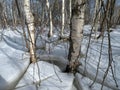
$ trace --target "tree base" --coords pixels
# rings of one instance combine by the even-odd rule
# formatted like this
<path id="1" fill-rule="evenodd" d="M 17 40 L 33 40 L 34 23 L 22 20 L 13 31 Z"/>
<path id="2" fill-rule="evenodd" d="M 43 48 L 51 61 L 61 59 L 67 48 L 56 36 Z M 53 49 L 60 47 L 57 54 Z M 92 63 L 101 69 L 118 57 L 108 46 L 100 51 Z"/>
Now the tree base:
<path id="1" fill-rule="evenodd" d="M 69 65 L 66 66 L 66 68 L 65 72 L 70 73 L 76 74 L 75 73 L 77 72 L 77 68 L 81 65 L 83 65 L 78 61 L 72 62 L 72 60 L 69 64 Z"/>

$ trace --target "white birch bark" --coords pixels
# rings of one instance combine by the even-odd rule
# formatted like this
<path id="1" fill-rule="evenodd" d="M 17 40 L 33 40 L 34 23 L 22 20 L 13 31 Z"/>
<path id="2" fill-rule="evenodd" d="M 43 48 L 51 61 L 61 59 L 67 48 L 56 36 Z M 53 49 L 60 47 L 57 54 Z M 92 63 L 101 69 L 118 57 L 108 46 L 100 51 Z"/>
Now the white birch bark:
<path id="1" fill-rule="evenodd" d="M 25 15 L 28 28 L 29 32 L 30 48 L 31 61 L 34 62 L 32 63 L 36 62 L 35 53 L 35 31 L 34 22 L 34 18 L 31 11 L 30 6 L 30 0 L 24 0 L 24 11 Z"/>
<path id="2" fill-rule="evenodd" d="M 63 36 L 63 33 L 65 25 L 65 0 L 62 0 L 62 25 L 61 36 Z"/>
<path id="3" fill-rule="evenodd" d="M 49 21 L 50 19 L 49 24 L 50 22 L 49 34 L 48 34 L 50 38 L 53 34 L 53 25 L 52 18 L 52 14 L 49 1 L 47 0 L 46 1 L 46 5 L 49 12 Z"/>
<path id="4" fill-rule="evenodd" d="M 51 8 L 50 10 L 49 14 L 50 13 L 49 17 L 50 21 L 50 38 L 53 34 L 53 26 L 52 17 Z"/>
<path id="5" fill-rule="evenodd" d="M 72 0 L 69 0 L 69 10 L 70 18 L 71 20 L 72 8 Z"/>
<path id="6" fill-rule="evenodd" d="M 84 4 L 85 0 L 74 0 L 76 1 L 72 3 L 74 3 L 72 7 L 72 14 L 71 23 L 70 38 L 70 46 L 69 50 L 68 59 L 70 61 L 70 65 L 69 65 L 72 73 L 73 72 L 74 72 L 77 67 L 79 63 L 78 61 L 79 59 L 81 44 L 83 33 L 82 35 L 83 30 L 84 20 L 85 6 L 85 2 Z"/>

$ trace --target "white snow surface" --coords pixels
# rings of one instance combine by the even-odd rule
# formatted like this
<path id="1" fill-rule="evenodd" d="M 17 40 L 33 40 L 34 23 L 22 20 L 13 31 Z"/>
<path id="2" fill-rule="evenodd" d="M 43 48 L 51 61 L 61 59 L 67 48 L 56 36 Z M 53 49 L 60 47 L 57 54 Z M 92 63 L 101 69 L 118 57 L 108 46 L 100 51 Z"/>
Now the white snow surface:
<path id="1" fill-rule="evenodd" d="M 89 87 L 92 83 L 93 81 L 90 80 L 94 80 L 95 76 L 96 76 L 97 66 L 99 61 L 100 51 L 101 44 L 102 40 L 102 38 L 96 39 L 93 37 L 95 36 L 93 32 L 92 35 L 93 33 L 91 40 L 90 46 L 89 48 L 87 57 L 86 62 L 86 72 L 84 72 L 85 70 L 85 56 L 87 48 L 89 36 L 84 36 L 82 44 L 82 52 L 84 56 L 80 61 L 81 63 L 82 61 L 82 66 L 80 66 L 78 70 L 79 70 L 80 73 L 84 75 L 84 73 L 86 77 L 81 78 L 80 74 L 75 77 L 80 79 L 80 83 L 82 83 L 81 87 L 83 88 L 81 90 L 101 90 L 101 84 L 103 80 L 103 78 L 105 74 L 105 72 L 108 66 L 109 61 L 108 56 L 108 43 L 107 32 L 105 32 L 105 35 L 102 47 L 102 53 L 100 61 L 99 70 L 97 78 L 94 85 L 90 89 Z M 104 82 L 104 86 L 103 90 L 120 90 L 120 59 L 120 28 L 116 28 L 113 30 L 114 31 L 110 33 L 111 37 L 112 53 L 113 57 L 113 61 L 112 65 L 114 72 L 113 70 L 115 78 L 116 82 L 117 80 L 118 87 L 116 87 L 115 81 L 114 81 L 112 71 L 111 73 L 111 68 L 110 68 L 107 76 Z M 84 28 L 84 32 L 83 33 L 87 35 L 91 34 L 90 33 L 91 27 L 90 25 L 86 25 Z M 88 88 L 86 89 L 83 87 L 86 87 L 86 84 Z M 86 81 L 86 78 L 90 78 L 88 79 Z M 95 89 L 93 88 L 98 87 Z"/>
<path id="2" fill-rule="evenodd" d="M 85 36 L 83 37 L 82 46 L 82 51 L 83 55 L 82 59 L 80 59 L 81 64 L 82 62 L 82 66 L 79 67 L 79 71 L 82 75 L 85 74 L 86 78 L 83 76 L 84 77 L 81 81 L 81 78 L 77 77 L 81 75 L 80 74 L 75 76 L 79 82 L 84 83 L 81 87 L 81 90 L 87 90 L 87 89 L 84 88 L 88 88 L 88 90 L 96 90 L 101 90 L 101 84 L 103 80 L 103 77 L 108 66 L 109 61 L 108 56 L 108 43 L 107 32 L 105 32 L 105 35 L 102 47 L 102 57 L 101 55 L 99 70 L 97 78 L 94 85 L 90 88 L 89 87 L 92 83 L 96 75 L 97 67 L 99 59 L 100 53 L 100 49 L 102 38 L 96 39 L 95 40 L 97 34 L 97 36 L 101 33 L 99 32 L 95 35 L 94 31 L 92 31 L 92 34 L 90 46 L 88 51 L 86 67 L 86 73 L 84 73 L 85 63 L 85 56 L 87 48 L 89 38 L 91 31 L 91 26 L 89 25 L 85 25 L 84 28 L 83 32 Z M 118 85 L 118 87 L 116 87 L 115 80 L 114 81 L 113 77 L 111 70 L 111 67 L 106 78 L 103 85 L 104 85 L 103 88 L 104 86 L 103 90 L 120 90 L 120 69 L 119 71 L 120 65 L 120 32 L 120 28 L 118 25 L 115 29 L 111 28 L 111 30 L 114 30 L 110 33 L 111 37 L 111 41 L 112 49 L 113 61 L 112 66 L 114 71 L 114 75 Z M 62 56 L 66 58 L 66 57 L 68 53 L 69 45 L 66 43 L 61 43 L 57 45 L 52 47 L 52 54 L 59 56 Z"/>
<path id="3" fill-rule="evenodd" d="M 82 75 L 77 73 L 75 76 L 76 76 L 75 81 L 76 79 L 76 84 L 78 84 L 77 87 L 78 85 L 78 90 L 100 90 L 101 86 L 101 84 L 97 83 L 96 83 L 91 87 L 89 87 L 93 81 L 90 79 L 86 77 L 82 76 Z M 103 90 L 113 90 L 107 87 L 103 86 Z"/>
<path id="4" fill-rule="evenodd" d="M 13 42 L 11 42 L 8 44 L 9 43 L 5 43 L 7 42 L 3 40 L 1 41 L 0 42 L 0 90 L 12 90 L 16 85 L 21 78 L 22 76 L 25 72 L 29 64 L 29 55 L 23 51 L 21 50 L 19 50 L 15 48 L 11 47 L 11 45 L 9 45 L 9 44 L 13 44 Z M 19 49 L 21 48 L 22 49 L 20 45 L 15 46 L 20 48 Z M 12 32 L 11 35 L 13 35 Z M 4 36 L 5 37 L 8 35 Z"/>
<path id="5" fill-rule="evenodd" d="M 25 52 L 27 50 L 25 47 L 25 43 L 22 37 L 19 32 L 9 30 L 5 31 L 4 29 L 3 35 L 3 39 L 0 43 L 1 48 L 0 49 L 0 61 L 1 59 L 0 66 L 0 90 L 4 90 L 13 89 L 17 83 L 15 90 L 76 90 L 73 84 L 74 76 L 71 74 L 62 73 L 58 66 L 51 64 L 47 62 L 41 61 L 41 60 L 35 64 L 31 64 L 28 68 L 29 62 L 29 55 L 26 55 Z M 99 71 L 95 84 L 90 88 L 89 86 L 91 85 L 95 77 L 99 58 L 100 52 L 100 47 L 102 39 L 94 39 L 94 33 L 92 33 L 92 37 L 87 59 L 86 68 L 86 72 L 84 73 L 85 59 L 85 55 L 87 48 L 88 41 L 88 37 L 90 33 L 91 26 L 87 24 L 84 28 L 84 32 L 83 32 L 86 36 L 83 37 L 82 47 L 82 51 L 83 55 L 84 55 L 80 61 L 83 64 L 78 69 L 81 74 L 77 73 L 75 76 L 75 80 L 78 90 L 100 90 L 101 88 L 101 82 L 103 81 L 103 77 L 109 62 L 108 57 L 108 45 L 107 32 L 105 32 L 105 36 L 102 48 L 103 48 L 100 62 Z M 111 32 L 111 42 L 112 46 L 113 62 L 112 64 L 116 81 L 117 81 L 118 86 L 117 88 L 110 69 L 109 72 L 104 82 L 103 90 L 120 90 L 120 40 L 120 28 L 119 26 Z M 51 50 L 51 54 L 62 57 L 66 58 L 68 51 L 69 45 L 65 42 L 66 43 L 61 43 L 56 45 L 50 44 L 50 46 L 48 45 Z M 59 63 L 59 59 L 55 62 Z M 86 77 L 85 77 L 81 75 L 85 74 Z M 25 70 L 27 72 L 24 74 Z M 68 62 L 64 63 L 65 64 Z M 20 81 L 19 83 L 17 82 Z"/>
<path id="6" fill-rule="evenodd" d="M 20 31 L 14 30 L 10 30 L 10 28 L 8 28 L 8 29 L 3 31 L 3 38 L 6 43 L 13 48 L 19 50 L 27 51 L 27 48 L 25 46 L 25 41 L 23 35 L 22 30 L 17 29 Z"/>
<path id="7" fill-rule="evenodd" d="M 52 64 L 42 61 L 40 61 L 34 64 L 31 64 L 28 69 L 24 76 L 21 80 L 16 87 L 16 89 L 14 90 L 76 90 L 73 85 L 74 78 L 75 77 L 71 74 L 62 73 L 60 69 L 56 66 Z"/>
<path id="8" fill-rule="evenodd" d="M 63 73 L 62 72 L 57 66 L 44 61 L 40 61 L 34 64 L 30 64 L 29 66 L 29 55 L 25 53 L 26 49 L 25 47 L 25 43 L 22 37 L 22 33 L 15 31 L 9 30 L 10 28 L 8 29 L 3 31 L 2 35 L 3 37 L 2 41 L 0 43 L 1 48 L 0 49 L 0 61 L 1 59 L 0 68 L 0 90 L 36 90 L 36 88 L 39 90 L 76 90 L 76 89 L 73 84 L 74 78 L 73 74 L 69 74 Z M 16 85 L 16 89 L 15 87 Z"/>

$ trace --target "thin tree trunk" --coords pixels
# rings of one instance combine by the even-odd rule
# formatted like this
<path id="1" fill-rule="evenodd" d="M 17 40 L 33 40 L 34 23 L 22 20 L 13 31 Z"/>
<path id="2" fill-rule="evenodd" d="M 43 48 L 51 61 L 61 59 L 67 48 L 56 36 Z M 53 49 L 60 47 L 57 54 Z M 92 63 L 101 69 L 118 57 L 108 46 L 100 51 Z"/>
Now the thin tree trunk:
<path id="1" fill-rule="evenodd" d="M 82 33 L 83 31 L 84 20 L 85 6 L 85 0 L 75 0 L 73 3 L 72 10 L 72 14 L 71 23 L 70 28 L 71 26 L 70 35 L 70 46 L 69 50 L 68 59 L 70 61 L 69 66 L 68 65 L 70 71 L 68 72 L 72 72 L 74 73 L 76 69 L 79 65 L 79 60 L 78 62 L 79 58 L 81 46 L 81 43 L 83 35 Z"/>
<path id="2" fill-rule="evenodd" d="M 62 0 L 62 25 L 61 36 L 63 36 L 63 33 L 65 25 L 65 0 Z"/>
<path id="3" fill-rule="evenodd" d="M 3 7 L 4 5 L 3 10 L 2 14 L 4 15 L 2 15 L 4 27 L 8 27 L 7 16 L 8 18 L 7 11 L 6 3 L 7 2 L 3 1 Z"/>
<path id="4" fill-rule="evenodd" d="M 35 63 L 36 62 L 35 51 L 35 31 L 34 22 L 34 18 L 32 13 L 30 9 L 30 0 L 24 0 L 24 10 L 27 24 L 29 32 L 30 46 L 30 52 L 31 58 L 31 62 Z"/>
<path id="5" fill-rule="evenodd" d="M 70 17 L 69 17 L 71 20 L 72 8 L 72 0 L 69 0 L 69 9 Z"/>
<path id="6" fill-rule="evenodd" d="M 50 37 L 53 35 L 53 24 L 52 19 L 52 15 L 51 8 L 49 13 L 50 25 L 50 33 L 49 31 L 50 35 L 49 33 Z"/>
<path id="7" fill-rule="evenodd" d="M 68 16 L 69 20 L 68 22 L 70 25 L 71 20 L 72 10 L 72 0 L 69 0 L 69 18 Z"/>
<path id="8" fill-rule="evenodd" d="M 49 30 L 48 37 L 51 37 L 53 34 L 53 25 L 52 18 L 52 14 L 49 1 L 47 0 L 46 1 L 46 5 L 49 12 L 49 20 L 50 26 Z"/>

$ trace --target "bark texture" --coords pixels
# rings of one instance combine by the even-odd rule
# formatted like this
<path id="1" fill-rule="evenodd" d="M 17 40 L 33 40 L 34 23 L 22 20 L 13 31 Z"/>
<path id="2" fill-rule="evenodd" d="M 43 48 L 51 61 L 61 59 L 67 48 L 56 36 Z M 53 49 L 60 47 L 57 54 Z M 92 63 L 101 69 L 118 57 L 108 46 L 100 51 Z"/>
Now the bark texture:
<path id="1" fill-rule="evenodd" d="M 94 31 L 97 32 L 100 28 L 100 23 L 101 11 L 101 0 L 96 0 L 95 3 L 95 7 L 93 20 L 93 24 L 95 28 Z"/>
<path id="2" fill-rule="evenodd" d="M 76 0 L 72 2 L 72 14 L 70 28 L 71 28 L 70 33 L 70 45 L 68 57 L 69 62 L 70 60 L 69 67 L 70 72 L 75 72 L 77 67 L 79 66 L 79 61 L 80 51 L 82 38 L 83 34 L 82 35 L 83 30 L 84 20 L 85 6 L 85 0 Z"/>
<path id="3" fill-rule="evenodd" d="M 36 62 L 35 51 L 35 31 L 34 22 L 34 18 L 30 8 L 30 0 L 24 0 L 24 9 L 26 20 L 26 21 L 28 28 L 29 34 L 30 48 L 31 62 L 34 62 L 32 63 Z"/>
<path id="4" fill-rule="evenodd" d="M 62 0 L 62 25 L 61 36 L 63 36 L 63 33 L 65 25 L 65 0 Z"/>
<path id="5" fill-rule="evenodd" d="M 52 17 L 52 13 L 50 5 L 49 0 L 46 0 L 46 6 L 48 11 L 49 17 L 49 26 L 50 26 L 49 30 L 48 37 L 51 37 L 53 34 L 53 26 Z"/>

